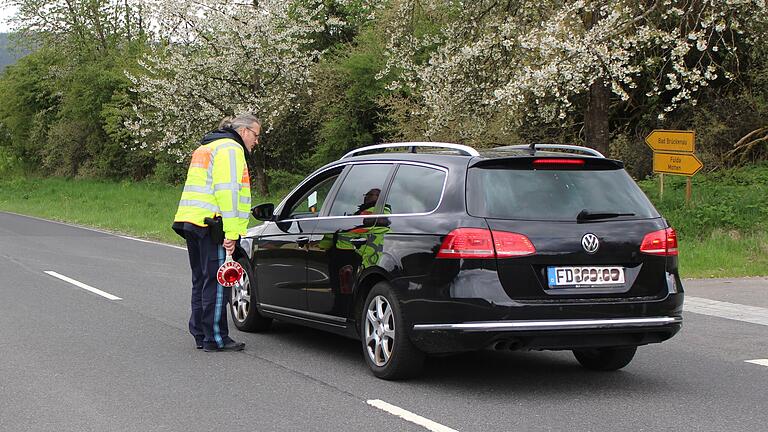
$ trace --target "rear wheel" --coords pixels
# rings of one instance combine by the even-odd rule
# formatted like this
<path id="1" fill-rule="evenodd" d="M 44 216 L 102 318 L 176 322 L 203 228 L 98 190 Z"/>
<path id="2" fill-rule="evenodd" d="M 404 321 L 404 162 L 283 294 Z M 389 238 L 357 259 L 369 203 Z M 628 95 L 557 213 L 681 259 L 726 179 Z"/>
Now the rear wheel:
<path id="1" fill-rule="evenodd" d="M 268 330 L 271 325 L 272 319 L 264 317 L 260 314 L 252 301 L 256 297 L 252 295 L 255 290 L 255 279 L 250 264 L 246 258 L 242 257 L 237 260 L 244 269 L 244 274 L 240 281 L 232 288 L 230 308 L 233 323 L 237 329 L 247 332 L 259 332 Z"/>
<path id="2" fill-rule="evenodd" d="M 574 355 L 581 365 L 587 369 L 599 371 L 614 371 L 622 368 L 629 364 L 634 357 L 637 347 L 624 347 L 622 348 L 604 348 L 577 350 L 573 351 Z"/>
<path id="3" fill-rule="evenodd" d="M 419 374 L 424 366 L 424 354 L 412 344 L 406 332 L 404 317 L 397 298 L 387 282 L 380 282 L 374 286 L 365 300 L 361 313 L 361 336 L 363 353 L 367 363 L 374 375 L 382 379 L 393 380 L 408 378 Z"/>

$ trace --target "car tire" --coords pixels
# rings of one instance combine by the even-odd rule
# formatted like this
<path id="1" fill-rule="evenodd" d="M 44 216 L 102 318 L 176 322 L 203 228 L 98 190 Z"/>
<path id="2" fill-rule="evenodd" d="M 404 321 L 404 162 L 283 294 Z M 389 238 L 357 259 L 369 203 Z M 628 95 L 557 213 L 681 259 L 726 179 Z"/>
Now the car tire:
<path id="1" fill-rule="evenodd" d="M 241 286 L 244 286 L 245 290 L 239 290 L 238 286 L 232 287 L 230 309 L 232 321 L 237 329 L 246 332 L 261 332 L 266 331 L 271 327 L 272 319 L 262 316 L 255 305 L 255 297 L 253 293 L 255 289 L 255 279 L 249 262 L 245 257 L 241 257 L 236 261 L 244 268 L 244 275 L 240 282 Z"/>
<path id="2" fill-rule="evenodd" d="M 580 364 L 586 369 L 598 371 L 614 371 L 622 368 L 629 364 L 636 353 L 637 347 L 623 347 L 621 348 L 604 348 L 577 350 L 573 350 L 574 355 Z"/>
<path id="3" fill-rule="evenodd" d="M 364 302 L 360 314 L 360 331 L 363 353 L 369 367 L 375 376 L 387 380 L 396 380 L 409 378 L 418 375 L 423 369 L 425 355 L 413 345 L 407 333 L 405 318 L 398 299 L 390 285 L 385 282 L 380 282 L 372 288 Z"/>

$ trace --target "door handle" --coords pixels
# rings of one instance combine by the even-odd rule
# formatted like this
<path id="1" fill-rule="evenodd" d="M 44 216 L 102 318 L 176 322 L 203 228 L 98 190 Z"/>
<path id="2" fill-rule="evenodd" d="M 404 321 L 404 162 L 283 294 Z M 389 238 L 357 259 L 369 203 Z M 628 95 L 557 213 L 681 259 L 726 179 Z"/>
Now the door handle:
<path id="1" fill-rule="evenodd" d="M 309 242 L 309 237 L 300 237 L 296 239 L 296 241 L 297 245 L 302 248 L 306 246 Z"/>

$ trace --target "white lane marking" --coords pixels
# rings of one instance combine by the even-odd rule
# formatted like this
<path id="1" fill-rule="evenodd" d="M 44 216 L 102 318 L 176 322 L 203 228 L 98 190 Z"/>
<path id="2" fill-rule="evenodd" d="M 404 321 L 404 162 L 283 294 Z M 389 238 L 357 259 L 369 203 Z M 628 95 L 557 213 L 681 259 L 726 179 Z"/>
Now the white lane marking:
<path id="1" fill-rule="evenodd" d="M 434 432 L 457 432 L 456 430 L 440 424 L 411 412 L 390 404 L 381 400 L 367 400 L 368 404 L 408 421 L 416 424 Z"/>
<path id="2" fill-rule="evenodd" d="M 684 311 L 713 316 L 768 326 L 768 309 L 760 307 L 725 302 L 695 297 L 685 296 L 683 307 Z"/>
<path id="3" fill-rule="evenodd" d="M 118 237 L 130 240 L 146 243 L 157 245 L 165 246 L 186 251 L 187 249 L 184 247 L 177 246 L 169 244 L 153 241 L 122 235 L 111 234 Z"/>
<path id="4" fill-rule="evenodd" d="M 768 359 L 757 359 L 753 360 L 746 360 L 745 362 L 754 364 L 768 367 Z"/>
<path id="5" fill-rule="evenodd" d="M 184 247 L 182 247 L 165 243 L 146 240 L 123 235 L 117 234 L 107 231 L 64 222 L 41 218 L 34 216 L 5 211 L 1 213 L 5 213 L 37 220 L 66 226 L 104 234 L 131 240 L 163 246 L 169 247 L 182 250 L 188 250 Z"/>
<path id="6" fill-rule="evenodd" d="M 60 274 L 53 271 L 44 271 L 44 273 L 74 285 L 91 292 L 106 298 L 110 300 L 122 300 L 122 298 L 113 295 L 83 283 Z"/>

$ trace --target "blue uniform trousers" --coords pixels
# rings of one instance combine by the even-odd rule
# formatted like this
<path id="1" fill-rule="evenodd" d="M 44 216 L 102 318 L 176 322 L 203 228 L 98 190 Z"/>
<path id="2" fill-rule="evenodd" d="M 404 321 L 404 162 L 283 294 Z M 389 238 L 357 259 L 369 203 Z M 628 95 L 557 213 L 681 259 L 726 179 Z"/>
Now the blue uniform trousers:
<path id="1" fill-rule="evenodd" d="M 189 321 L 189 329 L 198 344 L 202 343 L 205 348 L 220 348 L 232 340 L 228 337 L 227 310 L 231 296 L 231 288 L 224 287 L 217 282 L 217 270 L 224 261 L 225 253 L 223 246 L 214 244 L 207 229 L 201 229 L 185 232 L 192 277 L 191 315 Z"/>

